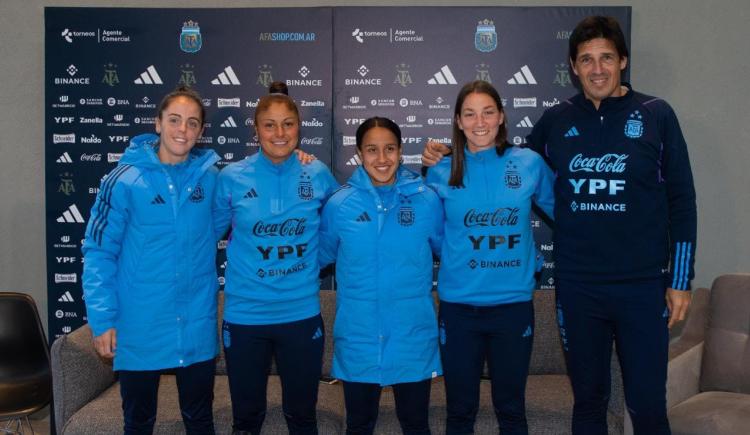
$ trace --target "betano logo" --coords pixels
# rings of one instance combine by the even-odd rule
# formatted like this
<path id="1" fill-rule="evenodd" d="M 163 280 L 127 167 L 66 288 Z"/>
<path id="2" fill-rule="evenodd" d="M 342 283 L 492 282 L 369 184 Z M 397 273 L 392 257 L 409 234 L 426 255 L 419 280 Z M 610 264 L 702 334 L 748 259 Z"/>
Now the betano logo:
<path id="1" fill-rule="evenodd" d="M 211 81 L 211 85 L 239 85 L 241 84 L 231 66 L 227 66 L 217 77 Z"/>
<path id="2" fill-rule="evenodd" d="M 433 78 L 430 78 L 427 82 L 428 84 L 433 85 L 437 84 L 444 85 L 449 84 L 454 85 L 458 84 L 455 78 L 448 65 L 444 65 L 438 72 L 434 74 Z"/>
<path id="3" fill-rule="evenodd" d="M 149 85 L 156 84 L 160 85 L 164 83 L 163 82 L 154 66 L 155 65 L 149 65 L 143 73 L 141 73 L 140 77 L 134 80 L 134 83 L 140 85 Z"/>

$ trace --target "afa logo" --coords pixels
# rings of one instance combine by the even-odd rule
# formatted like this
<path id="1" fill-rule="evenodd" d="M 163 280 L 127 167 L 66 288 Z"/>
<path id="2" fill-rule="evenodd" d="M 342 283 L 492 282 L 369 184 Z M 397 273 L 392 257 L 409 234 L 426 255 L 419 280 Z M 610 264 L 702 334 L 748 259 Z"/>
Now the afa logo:
<path id="1" fill-rule="evenodd" d="M 314 195 L 313 185 L 310 180 L 311 178 L 306 172 L 302 172 L 298 186 L 297 192 L 300 199 L 305 200 L 311 200 Z"/>
<path id="2" fill-rule="evenodd" d="M 397 218 L 398 222 L 401 226 L 410 226 L 414 224 L 415 218 L 415 213 L 413 208 L 408 206 L 400 207 Z"/>
<path id="3" fill-rule="evenodd" d="M 504 179 L 505 184 L 508 188 L 512 189 L 516 189 L 520 188 L 522 184 L 522 180 L 516 164 L 510 159 L 506 164 Z"/>
<path id="4" fill-rule="evenodd" d="M 184 22 L 180 36 L 180 47 L 182 51 L 189 53 L 197 53 L 202 47 L 202 37 L 198 23 L 191 20 L 187 22 Z"/>
<path id="5" fill-rule="evenodd" d="M 624 132 L 625 136 L 632 139 L 640 138 L 642 136 L 644 129 L 642 120 L 642 116 L 638 110 L 637 110 L 629 115 L 629 119 L 627 120 L 625 125 Z"/>
<path id="6" fill-rule="evenodd" d="M 493 20 L 485 19 L 478 22 L 475 35 L 475 48 L 481 52 L 493 52 L 497 47 L 497 34 Z"/>
<path id="7" fill-rule="evenodd" d="M 196 203 L 202 202 L 204 200 L 205 194 L 204 196 L 204 191 L 200 183 L 195 188 L 193 192 L 190 197 L 190 201 Z"/>

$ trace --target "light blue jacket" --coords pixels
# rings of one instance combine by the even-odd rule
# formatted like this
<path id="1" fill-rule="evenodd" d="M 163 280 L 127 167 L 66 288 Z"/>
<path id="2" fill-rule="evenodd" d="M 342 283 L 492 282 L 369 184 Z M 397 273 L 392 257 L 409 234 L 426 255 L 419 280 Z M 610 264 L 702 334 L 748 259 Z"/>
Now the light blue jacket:
<path id="1" fill-rule="evenodd" d="M 443 202 L 446 217 L 444 238 L 438 281 L 438 290 L 441 301 L 483 306 L 530 301 L 535 284 L 534 273 L 540 266 L 541 256 L 535 248 L 531 223 L 531 206 L 533 201 L 552 219 L 554 202 L 553 189 L 554 175 L 540 156 L 531 150 L 511 147 L 500 157 L 494 148 L 474 153 L 465 150 L 464 188 L 448 186 L 452 159 L 446 158 L 428 171 L 427 183 L 436 190 Z"/>
<path id="2" fill-rule="evenodd" d="M 89 219 L 82 250 L 84 255 L 83 286 L 89 323 L 96 337 L 110 328 L 116 328 L 117 344 L 114 361 L 114 370 L 150 370 L 185 366 L 213 358 L 217 353 L 217 280 L 215 262 L 216 243 L 211 216 L 211 207 L 217 172 L 214 163 L 220 159 L 213 150 L 193 149 L 186 163 L 182 186 L 179 190 L 174 180 L 158 159 L 156 151 L 159 136 L 148 134 L 133 138 L 117 167 L 103 179 Z"/>
<path id="3" fill-rule="evenodd" d="M 279 164 L 274 164 L 260 152 L 244 160 L 229 165 L 220 172 L 214 204 L 215 229 L 220 237 L 231 223 L 231 231 L 227 251 L 224 319 L 230 323 L 248 325 L 276 324 L 296 321 L 314 316 L 320 313 L 318 253 L 318 230 L 322 205 L 338 185 L 327 167 L 318 160 L 303 166 L 294 155 Z"/>
<path id="4" fill-rule="evenodd" d="M 424 380 L 442 374 L 438 346 L 438 330 L 431 291 L 433 279 L 433 252 L 438 253 L 441 243 L 443 219 L 442 207 L 436 194 L 423 183 L 421 177 L 402 166 L 398 171 L 393 193 L 382 200 L 364 169 L 360 167 L 355 171 L 348 183 L 333 195 L 324 208 L 321 224 L 320 263 L 326 265 L 336 261 L 337 303 L 334 338 L 333 376 L 342 380 L 387 385 Z"/>

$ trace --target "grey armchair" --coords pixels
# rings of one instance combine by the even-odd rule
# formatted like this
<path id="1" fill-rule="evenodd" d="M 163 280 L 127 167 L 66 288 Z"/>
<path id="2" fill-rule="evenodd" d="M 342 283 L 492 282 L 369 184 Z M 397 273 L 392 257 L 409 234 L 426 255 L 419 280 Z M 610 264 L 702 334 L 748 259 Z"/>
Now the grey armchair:
<path id="1" fill-rule="evenodd" d="M 707 290 L 701 289 L 696 291 L 691 312 L 680 339 L 671 346 L 667 388 L 668 414 L 673 435 L 737 435 L 750 433 L 750 274 L 721 275 L 714 281 L 709 295 Z M 701 310 L 702 305 L 707 305 L 707 310 Z"/>

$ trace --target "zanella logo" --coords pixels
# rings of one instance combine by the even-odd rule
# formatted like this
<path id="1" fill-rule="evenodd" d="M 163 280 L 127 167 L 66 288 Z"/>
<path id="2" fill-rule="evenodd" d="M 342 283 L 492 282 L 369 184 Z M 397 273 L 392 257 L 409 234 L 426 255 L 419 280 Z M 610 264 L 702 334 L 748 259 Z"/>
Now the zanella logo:
<path id="1" fill-rule="evenodd" d="M 570 172 L 578 172 L 578 171 L 606 173 L 623 173 L 626 168 L 626 164 L 625 160 L 630 156 L 626 154 L 619 154 L 609 153 L 599 157 L 584 157 L 580 153 L 574 156 L 569 165 Z"/>
<path id="2" fill-rule="evenodd" d="M 267 224 L 262 221 L 257 221 L 253 228 L 253 235 L 258 237 L 289 236 L 301 235 L 304 234 L 306 227 L 306 218 L 290 218 L 281 223 L 269 223 Z"/>
<path id="3" fill-rule="evenodd" d="M 470 209 L 465 215 L 464 220 L 465 227 L 470 228 L 480 226 L 484 227 L 495 226 L 509 226 L 516 225 L 518 222 L 519 208 L 500 208 L 489 211 L 483 211 L 474 209 Z"/>

